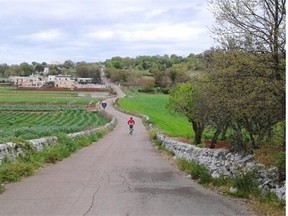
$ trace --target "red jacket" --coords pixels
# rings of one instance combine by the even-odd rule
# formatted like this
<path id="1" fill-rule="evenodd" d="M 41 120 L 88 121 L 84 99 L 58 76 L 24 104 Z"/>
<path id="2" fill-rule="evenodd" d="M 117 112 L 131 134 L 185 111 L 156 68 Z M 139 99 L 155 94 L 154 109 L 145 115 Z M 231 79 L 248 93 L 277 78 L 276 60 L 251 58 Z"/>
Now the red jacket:
<path id="1" fill-rule="evenodd" d="M 130 118 L 127 123 L 130 125 L 135 124 L 135 123 L 134 119 Z"/>

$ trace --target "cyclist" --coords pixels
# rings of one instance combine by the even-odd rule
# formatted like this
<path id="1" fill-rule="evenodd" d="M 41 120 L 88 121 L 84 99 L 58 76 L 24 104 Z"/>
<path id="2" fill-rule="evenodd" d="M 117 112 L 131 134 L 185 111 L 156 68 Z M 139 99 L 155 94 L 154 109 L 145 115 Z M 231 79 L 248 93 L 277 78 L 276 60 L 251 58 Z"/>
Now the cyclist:
<path id="1" fill-rule="evenodd" d="M 132 118 L 134 117 L 130 117 L 130 118 L 127 123 L 128 123 L 130 131 L 130 134 L 132 134 L 134 129 L 133 128 L 133 127 L 135 123 L 134 119 Z"/>

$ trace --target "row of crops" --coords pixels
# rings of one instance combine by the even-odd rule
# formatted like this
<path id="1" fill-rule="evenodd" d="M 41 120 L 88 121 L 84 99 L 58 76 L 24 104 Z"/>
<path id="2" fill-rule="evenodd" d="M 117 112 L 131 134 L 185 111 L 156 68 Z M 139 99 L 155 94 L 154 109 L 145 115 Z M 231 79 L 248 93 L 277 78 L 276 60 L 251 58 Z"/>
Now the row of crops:
<path id="1" fill-rule="evenodd" d="M 85 108 L 84 106 L 78 105 L 69 105 L 71 106 L 63 105 L 42 105 L 28 104 L 24 104 L 22 105 L 1 105 L 0 107 L 0 111 L 47 111 L 72 110 L 84 110 Z"/>
<path id="2" fill-rule="evenodd" d="M 18 139 L 32 139 L 41 137 L 54 135 L 60 132 L 71 133 L 87 129 L 93 127 L 98 127 L 105 124 L 106 120 L 94 112 L 89 112 L 85 111 L 85 107 L 80 105 L 66 106 L 68 105 L 28 105 L 12 105 L 0 106 L 0 144 Z"/>

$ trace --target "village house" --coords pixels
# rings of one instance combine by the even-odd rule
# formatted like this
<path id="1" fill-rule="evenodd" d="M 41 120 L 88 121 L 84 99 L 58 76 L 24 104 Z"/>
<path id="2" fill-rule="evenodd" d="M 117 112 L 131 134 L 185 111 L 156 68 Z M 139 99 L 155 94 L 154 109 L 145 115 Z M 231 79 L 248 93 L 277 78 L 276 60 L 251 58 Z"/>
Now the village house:
<path id="1" fill-rule="evenodd" d="M 58 88 L 74 88 L 74 86 L 75 80 L 70 77 L 72 76 L 68 75 L 59 75 L 55 76 L 55 78 L 54 82 L 55 82 L 54 86 Z"/>
<path id="2" fill-rule="evenodd" d="M 63 75 L 59 74 L 61 75 L 51 75 L 45 76 L 35 75 L 31 75 L 28 77 L 17 76 L 13 76 L 9 77 L 9 81 L 15 85 L 19 87 L 41 87 L 47 84 L 50 86 L 57 88 L 66 88 L 70 89 L 79 88 L 107 88 L 107 86 L 102 84 L 93 84 L 92 82 L 92 78 L 78 78 L 74 79 L 69 75 Z"/>
<path id="3" fill-rule="evenodd" d="M 90 83 L 88 84 L 92 83 L 92 78 L 78 78 L 76 79 L 77 83 L 82 84 L 87 84 Z"/>
<path id="4" fill-rule="evenodd" d="M 9 81 L 15 85 L 17 86 L 26 87 L 42 87 L 44 84 L 45 83 L 42 76 L 34 75 L 30 75 L 29 77 L 15 76 L 13 76 L 9 77 Z"/>

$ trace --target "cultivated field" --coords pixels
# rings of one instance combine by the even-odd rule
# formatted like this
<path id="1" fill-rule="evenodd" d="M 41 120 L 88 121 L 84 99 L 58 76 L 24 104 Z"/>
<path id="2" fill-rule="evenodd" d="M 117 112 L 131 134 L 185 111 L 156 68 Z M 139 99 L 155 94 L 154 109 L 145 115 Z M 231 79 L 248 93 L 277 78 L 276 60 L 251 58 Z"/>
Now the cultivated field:
<path id="1" fill-rule="evenodd" d="M 86 106 L 90 103 L 95 103 L 99 101 L 99 98 L 77 97 L 78 93 L 69 91 L 65 92 L 49 91 L 30 91 L 16 90 L 13 88 L 0 88 L 0 143 L 11 141 L 18 139 L 32 139 L 56 134 L 60 132 L 70 133 L 87 129 L 93 127 L 97 127 L 106 123 L 106 120 L 95 112 L 86 112 Z"/>

